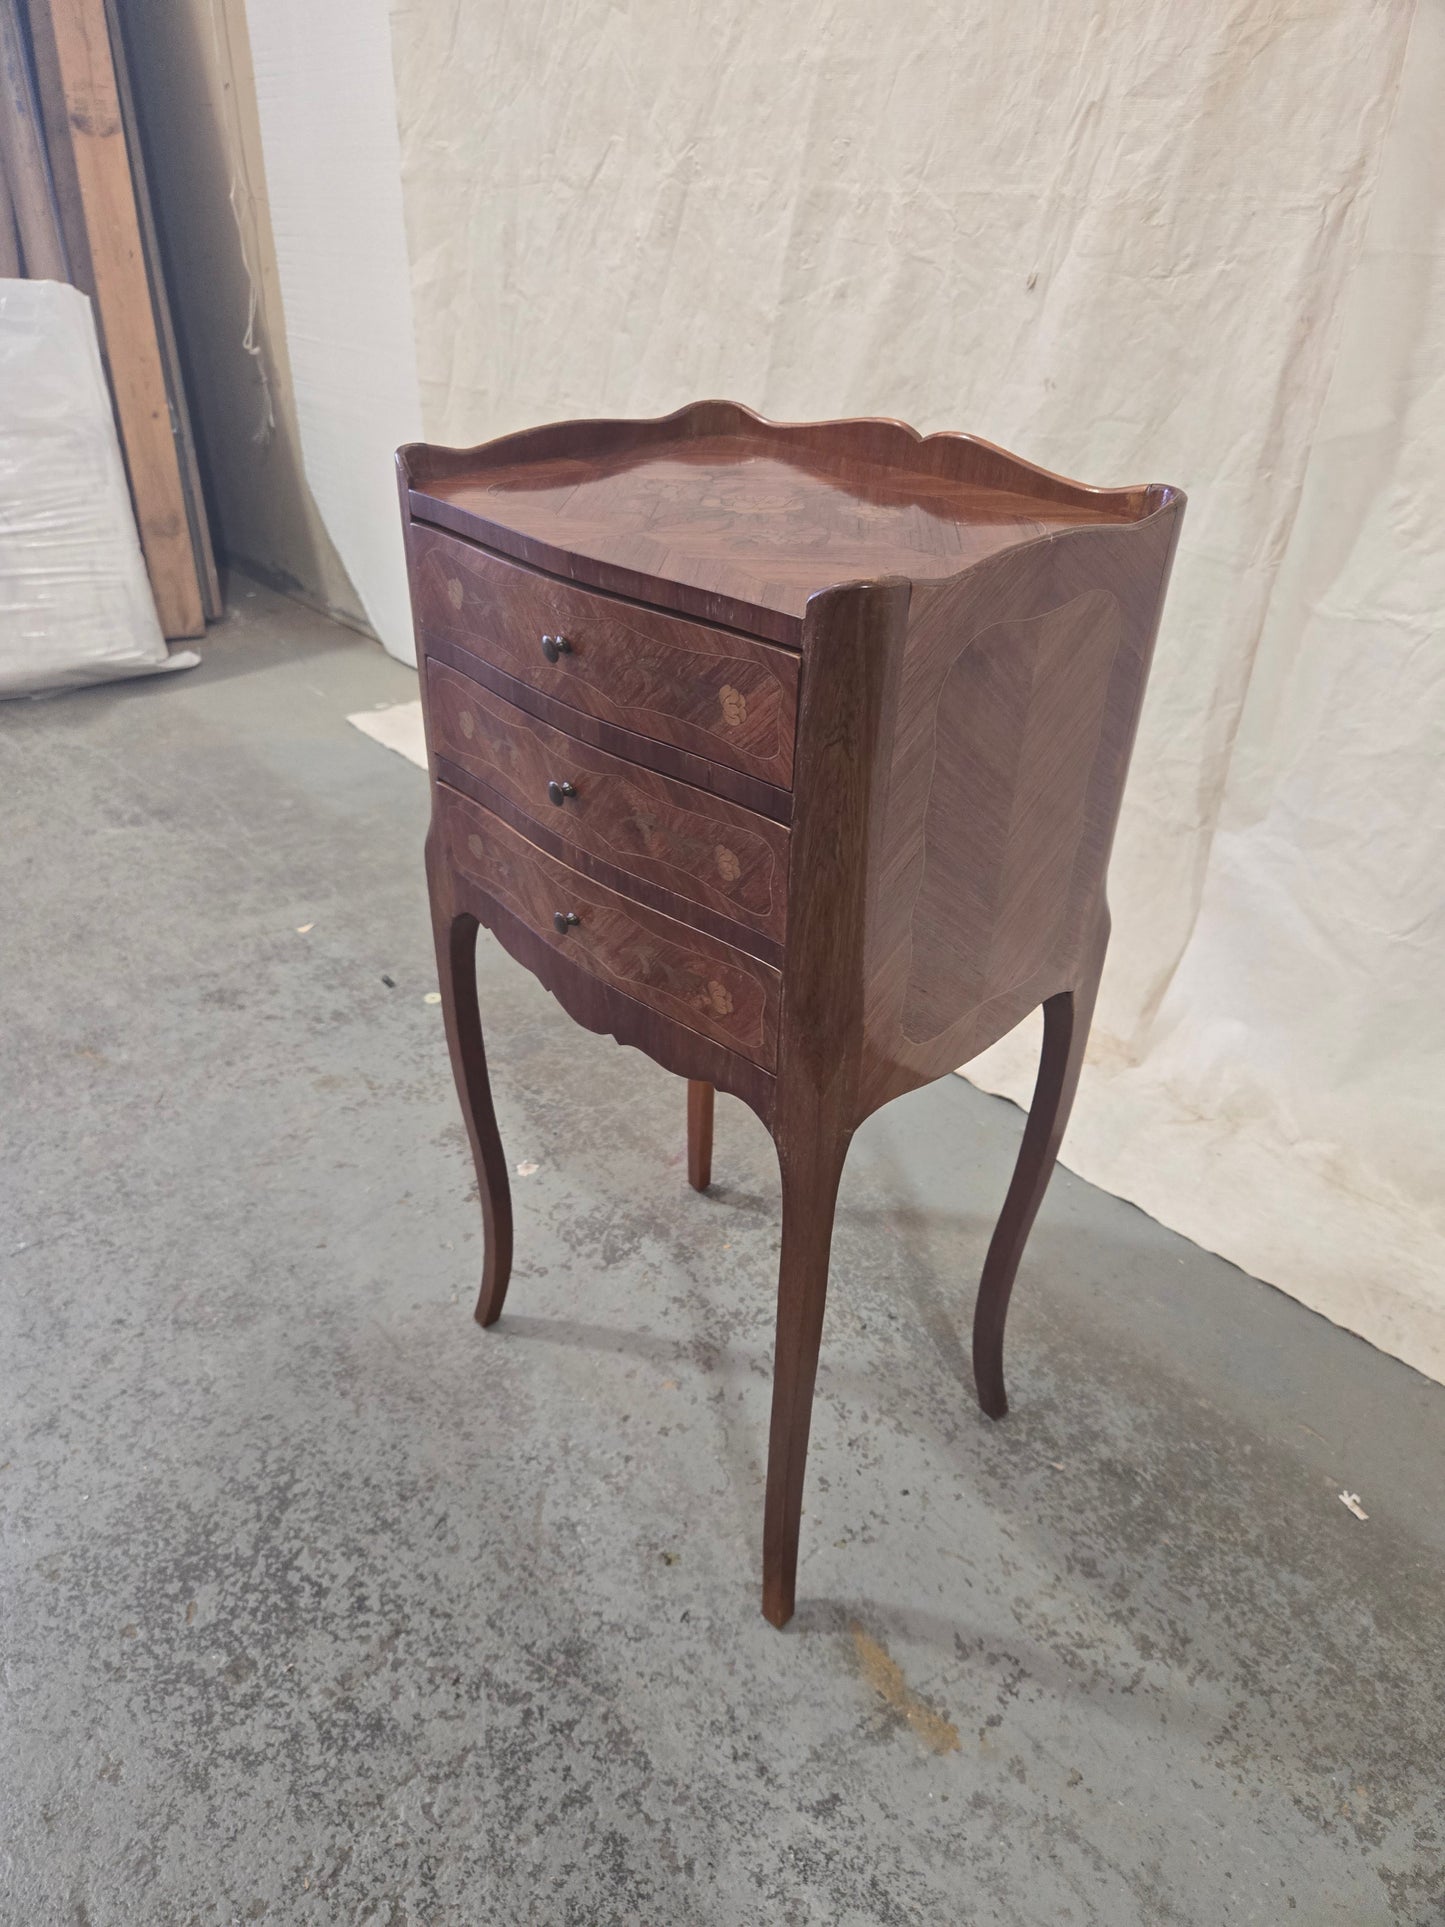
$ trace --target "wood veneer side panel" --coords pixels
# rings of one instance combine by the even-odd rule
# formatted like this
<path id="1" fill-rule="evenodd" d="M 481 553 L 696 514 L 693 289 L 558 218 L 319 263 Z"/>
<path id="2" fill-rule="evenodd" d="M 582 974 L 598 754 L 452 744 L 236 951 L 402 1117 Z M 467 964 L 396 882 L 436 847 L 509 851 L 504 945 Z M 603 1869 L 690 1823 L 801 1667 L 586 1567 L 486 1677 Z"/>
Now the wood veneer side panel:
<path id="1" fill-rule="evenodd" d="M 523 814 L 552 831 L 563 847 L 590 855 L 625 875 L 645 878 L 670 893 L 781 939 L 785 928 L 788 831 L 769 818 L 751 813 L 703 791 L 692 791 L 659 774 L 597 750 L 511 706 L 475 682 L 429 658 L 435 751 L 505 797 Z M 553 803 L 547 786 L 559 780 L 570 786 L 562 804 Z"/>
<path id="2" fill-rule="evenodd" d="M 991 560 L 957 582 L 916 591 L 887 771 L 885 816 L 870 884 L 863 1096 L 864 1112 L 965 1062 L 1004 1034 L 1047 997 L 1072 986 L 1105 905 L 1106 873 L 1183 504 L 1179 496 L 1141 524 L 1069 532 Z M 1012 649 L 1023 656 L 1046 638 L 1026 670 L 1040 680 L 997 715 L 989 706 Z M 932 791 L 954 780 L 953 821 L 929 814 Z M 993 729 L 1012 733 L 995 765 L 991 793 L 984 772 Z M 967 676 L 965 705 L 943 701 L 950 676 Z M 1062 873 L 1040 877 L 1066 835 L 1070 840 Z M 1061 682 L 1076 669 L 1083 678 L 1060 704 Z M 1080 717 L 1095 734 L 1079 745 Z"/>
<path id="3" fill-rule="evenodd" d="M 877 832 L 877 777 L 888 736 L 910 594 L 907 580 L 893 579 L 822 591 L 807 606 L 808 653 L 803 674 L 797 748 L 797 774 L 774 1139 L 780 1165 L 782 1210 L 773 1388 L 763 1532 L 763 1613 L 777 1627 L 793 1613 L 801 1513 L 815 1378 L 822 1340 L 836 1196 L 853 1130 L 858 1121 L 864 987 L 863 971 L 868 867 Z"/>

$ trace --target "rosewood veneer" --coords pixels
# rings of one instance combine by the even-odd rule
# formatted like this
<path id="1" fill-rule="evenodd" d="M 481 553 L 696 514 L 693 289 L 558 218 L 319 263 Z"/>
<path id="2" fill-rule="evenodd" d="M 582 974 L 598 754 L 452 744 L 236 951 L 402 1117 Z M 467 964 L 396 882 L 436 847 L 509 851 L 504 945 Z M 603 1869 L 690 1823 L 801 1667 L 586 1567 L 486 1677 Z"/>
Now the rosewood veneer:
<path id="1" fill-rule="evenodd" d="M 638 1047 L 688 1082 L 688 1178 L 709 1184 L 714 1089 L 740 1096 L 773 1133 L 782 1176 L 782 1233 L 763 1556 L 763 1612 L 779 1627 L 792 1615 L 804 1471 L 837 1191 L 851 1134 L 881 1104 L 956 1069 L 1042 1004 L 1046 1026 L 1038 1081 L 1014 1176 L 985 1261 L 975 1314 L 974 1369 L 984 1411 L 1004 1415 L 1003 1324 L 1022 1249 L 1051 1174 L 1079 1075 L 1108 934 L 1105 873 L 1184 498 L 1167 485 L 1098 490 L 1049 474 L 965 434 L 926 437 L 886 419 L 778 426 L 730 403 L 700 402 L 662 420 L 563 422 L 462 452 L 414 444 L 398 460 L 434 795 L 427 861 L 447 1037 L 477 1169 L 486 1231 L 479 1322 L 500 1316 L 512 1263 L 508 1174 L 489 1089 L 473 953 L 481 923 L 586 1027 Z"/>

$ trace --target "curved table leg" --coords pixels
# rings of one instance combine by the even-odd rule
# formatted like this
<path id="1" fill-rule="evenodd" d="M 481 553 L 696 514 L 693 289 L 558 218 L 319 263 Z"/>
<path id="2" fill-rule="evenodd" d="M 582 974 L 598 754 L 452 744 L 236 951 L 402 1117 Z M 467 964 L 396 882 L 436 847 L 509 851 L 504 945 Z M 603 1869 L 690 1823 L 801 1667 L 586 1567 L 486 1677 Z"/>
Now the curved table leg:
<path id="1" fill-rule="evenodd" d="M 699 1191 L 706 1191 L 710 1184 L 713 1134 L 714 1088 L 710 1083 L 688 1080 L 688 1175 L 690 1186 Z"/>
<path id="2" fill-rule="evenodd" d="M 1107 940 L 1107 921 L 1089 959 L 1086 976 L 1078 985 L 1044 1002 L 1044 1037 L 1037 1080 L 1013 1177 L 986 1256 L 976 1303 L 973 1337 L 973 1360 L 976 1388 L 983 1412 L 999 1420 L 1009 1411 L 1002 1365 L 1004 1331 L 1010 1295 L 1029 1233 L 1047 1188 L 1069 1118 L 1084 1057 Z"/>
<path id="3" fill-rule="evenodd" d="M 782 1176 L 782 1227 L 772 1409 L 765 1504 L 763 1614 L 774 1626 L 783 1627 L 793 1614 L 802 1499 L 815 1379 L 821 1341 L 836 1198 L 851 1133 L 831 1138 L 820 1132 L 790 1154 L 778 1146 Z"/>
<path id="4" fill-rule="evenodd" d="M 507 1168 L 492 1101 L 477 995 L 475 956 L 478 925 L 476 918 L 457 907 L 450 870 L 428 840 L 427 861 L 441 1005 L 457 1090 L 473 1154 L 484 1225 L 483 1273 L 475 1317 L 482 1326 L 492 1325 L 501 1314 L 510 1276 L 512 1259 L 512 1212 Z"/>

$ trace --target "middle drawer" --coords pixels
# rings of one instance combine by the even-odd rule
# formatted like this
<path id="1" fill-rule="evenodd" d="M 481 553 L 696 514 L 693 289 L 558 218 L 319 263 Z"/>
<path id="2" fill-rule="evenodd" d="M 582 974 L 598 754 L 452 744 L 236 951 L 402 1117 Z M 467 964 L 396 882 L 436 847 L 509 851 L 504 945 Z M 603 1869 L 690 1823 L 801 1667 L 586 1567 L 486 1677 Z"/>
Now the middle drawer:
<path id="1" fill-rule="evenodd" d="M 431 745 L 435 754 L 450 760 L 565 843 L 628 876 L 638 876 L 781 942 L 785 932 L 789 832 L 783 825 L 716 796 L 596 749 L 538 720 L 443 663 L 427 663 Z"/>

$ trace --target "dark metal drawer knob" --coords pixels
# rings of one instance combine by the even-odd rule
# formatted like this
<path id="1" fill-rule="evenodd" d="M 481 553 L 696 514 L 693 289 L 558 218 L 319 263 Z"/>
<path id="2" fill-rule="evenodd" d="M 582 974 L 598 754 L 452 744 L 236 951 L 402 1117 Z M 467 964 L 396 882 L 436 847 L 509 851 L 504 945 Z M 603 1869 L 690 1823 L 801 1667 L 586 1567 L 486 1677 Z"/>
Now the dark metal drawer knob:
<path id="1" fill-rule="evenodd" d="M 565 779 L 561 781 L 550 780 L 547 785 L 547 795 L 552 804 L 560 807 L 570 798 L 575 797 L 577 793 L 575 786 L 569 781 Z"/>
<path id="2" fill-rule="evenodd" d="M 565 935 L 570 928 L 580 924 L 580 918 L 574 911 L 559 911 L 554 914 L 554 924 L 559 934 Z"/>
<path id="3" fill-rule="evenodd" d="M 548 662 L 555 665 L 561 656 L 572 653 L 571 644 L 564 635 L 544 635 L 541 640 L 542 653 Z"/>

